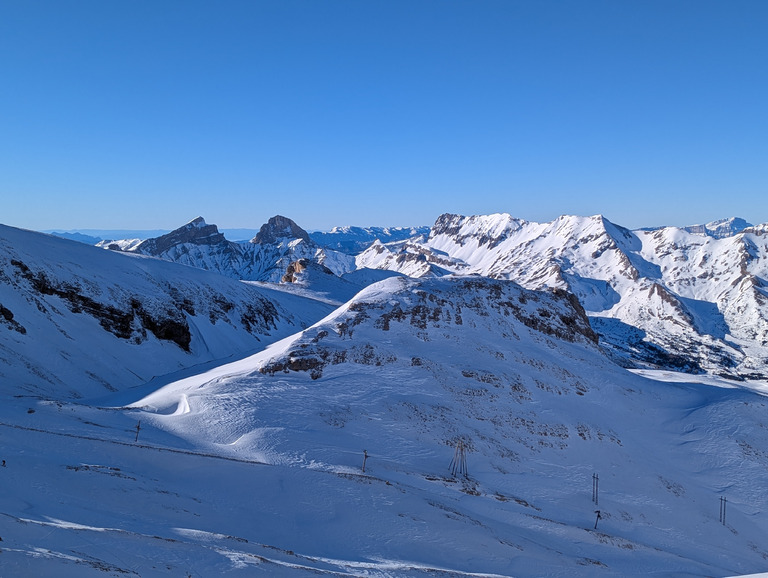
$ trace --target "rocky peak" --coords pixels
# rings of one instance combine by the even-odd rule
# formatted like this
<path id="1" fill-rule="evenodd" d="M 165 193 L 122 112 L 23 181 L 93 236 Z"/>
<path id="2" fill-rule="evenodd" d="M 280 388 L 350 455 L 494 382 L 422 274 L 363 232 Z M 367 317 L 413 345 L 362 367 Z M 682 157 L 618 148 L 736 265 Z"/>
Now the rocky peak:
<path id="1" fill-rule="evenodd" d="M 300 259 L 290 263 L 286 269 L 286 273 L 281 277 L 281 282 L 286 283 L 297 283 L 301 277 L 298 276 L 308 270 L 321 273 L 327 276 L 334 276 L 334 273 L 329 269 L 323 265 L 307 259 Z"/>
<path id="2" fill-rule="evenodd" d="M 151 255 L 160 255 L 172 247 L 181 244 L 210 245 L 216 245 L 227 242 L 224 236 L 218 230 L 216 225 L 208 225 L 202 217 L 197 217 L 188 223 L 177 229 L 165 235 L 147 240 L 139 244 L 136 248 L 138 252 Z"/>
<path id="3" fill-rule="evenodd" d="M 469 239 L 475 239 L 479 245 L 492 249 L 507 239 L 512 232 L 519 230 L 523 222 L 506 213 L 488 215 L 479 215 L 467 217 L 454 214 L 444 214 L 439 216 L 431 230 L 429 238 L 433 240 L 442 235 L 451 237 L 457 244 L 462 245 Z"/>
<path id="4" fill-rule="evenodd" d="M 269 219 L 268 222 L 261 227 L 258 233 L 251 241 L 251 243 L 258 244 L 273 244 L 279 242 L 280 239 L 301 239 L 310 245 L 311 242 L 308 233 L 287 217 L 278 215 Z"/>
<path id="5" fill-rule="evenodd" d="M 457 235 L 460 231 L 466 217 L 456 214 L 445 213 L 439 216 L 436 220 L 432 228 L 430 235 L 432 237 L 439 235 Z"/>

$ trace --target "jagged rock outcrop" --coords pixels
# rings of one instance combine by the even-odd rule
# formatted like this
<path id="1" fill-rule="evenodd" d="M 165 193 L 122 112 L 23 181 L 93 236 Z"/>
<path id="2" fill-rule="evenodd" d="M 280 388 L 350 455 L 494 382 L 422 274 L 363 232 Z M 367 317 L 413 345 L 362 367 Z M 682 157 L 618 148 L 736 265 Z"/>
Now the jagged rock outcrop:
<path id="1" fill-rule="evenodd" d="M 290 263 L 287 268 L 286 272 L 281 279 L 281 282 L 290 283 L 298 283 L 303 274 L 306 275 L 309 270 L 328 277 L 333 277 L 334 275 L 332 271 L 323 265 L 304 259 L 298 259 L 300 260 Z"/>
<path id="2" fill-rule="evenodd" d="M 290 240 L 299 239 L 308 244 L 312 243 L 307 232 L 290 219 L 283 216 L 278 215 L 269 219 L 268 222 L 261 226 L 259 232 L 251 241 L 251 243 L 258 244 L 275 244 L 285 240 Z"/>
<path id="3" fill-rule="evenodd" d="M 216 226 L 207 224 L 202 217 L 198 217 L 185 225 L 165 235 L 145 240 L 136 247 L 136 251 L 146 255 L 159 256 L 165 253 L 175 246 L 185 244 L 208 246 L 212 247 L 219 246 L 226 246 L 228 242 L 218 230 Z"/>
<path id="4" fill-rule="evenodd" d="M 325 367 L 349 362 L 367 365 L 381 365 L 397 361 L 396 357 L 380 352 L 376 344 L 378 340 L 387 340 L 384 334 L 405 332 L 427 342 L 439 336 L 450 336 L 456 333 L 471 332 L 487 327 L 512 343 L 520 338 L 514 328 L 523 326 L 529 329 L 534 338 L 544 340 L 548 337 L 571 343 L 577 342 L 594 347 L 598 340 L 581 305 L 573 295 L 561 290 L 545 291 L 529 291 L 512 282 L 478 277 L 447 277 L 416 280 L 400 277 L 380 282 L 361 292 L 335 317 L 332 340 L 327 328 L 318 328 L 304 333 L 287 352 L 265 363 L 259 371 L 272 375 L 279 372 L 307 372 L 313 380 L 321 378 Z M 365 342 L 357 345 L 353 335 L 363 326 L 367 332 Z M 371 339 L 371 329 L 379 333 L 379 339 Z M 345 346 L 344 339 L 352 339 L 353 345 Z"/>

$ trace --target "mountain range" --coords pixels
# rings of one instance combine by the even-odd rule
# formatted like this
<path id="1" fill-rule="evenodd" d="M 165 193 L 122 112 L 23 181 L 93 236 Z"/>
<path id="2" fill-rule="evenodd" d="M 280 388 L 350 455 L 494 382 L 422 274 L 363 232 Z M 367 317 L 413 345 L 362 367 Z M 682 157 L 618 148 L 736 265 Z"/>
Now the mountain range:
<path id="1" fill-rule="evenodd" d="M 631 231 L 600 217 L 563 216 L 549 223 L 533 223 L 502 214 L 468 217 L 446 214 L 439 217 L 427 235 L 420 229 L 410 238 L 385 243 L 375 239 L 359 254 L 358 230 L 334 229 L 338 247 L 355 246 L 347 253 L 316 244 L 304 230 L 286 217 L 273 217 L 250 242 L 231 243 L 201 217 L 167 235 L 138 243 L 111 243 L 106 245 L 218 272 L 238 280 L 282 281 L 294 261 L 314 262 L 342 279 L 353 271 L 373 269 L 390 271 L 413 277 L 453 275 L 473 275 L 512 280 L 530 289 L 558 288 L 574 293 L 586 310 L 606 352 L 627 367 L 675 369 L 691 373 L 715 373 L 731 379 L 765 379 L 768 374 L 768 358 L 763 351 L 768 342 L 768 243 L 765 236 L 768 225 L 754 226 L 738 218 L 682 228 L 671 227 Z"/>
<path id="2" fill-rule="evenodd" d="M 549 223 L 532 223 L 503 214 L 467 217 L 445 213 L 428 231 L 410 230 L 406 238 L 360 239 L 357 230 L 335 229 L 336 249 L 320 243 L 287 217 L 274 216 L 248 241 L 232 242 L 200 217 L 167 234 L 140 240 L 115 240 L 95 246 L 0 225 L 0 433 L 4 490 L 0 498 L 0 558 L 4 576 L 80 576 L 523 576 L 732 575 L 759 572 L 767 566 L 768 431 L 765 426 L 767 226 L 731 219 L 701 226 L 630 231 L 601 217 L 563 216 Z"/>
<path id="3" fill-rule="evenodd" d="M 371 247 L 357 257 L 357 265 L 395 270 L 409 275 L 472 274 L 515 281 L 531 289 L 558 288 L 574 293 L 585 308 L 605 348 L 630 367 L 672 368 L 690 372 L 713 372 L 734 379 L 766 379 L 765 347 L 768 342 L 768 312 L 767 305 L 768 253 L 767 226 L 748 226 L 743 220 L 733 219 L 699 227 L 631 231 L 616 225 L 601 216 L 584 217 L 563 216 L 550 223 L 532 223 L 500 214 L 471 217 L 441 215 L 427 238 Z"/>

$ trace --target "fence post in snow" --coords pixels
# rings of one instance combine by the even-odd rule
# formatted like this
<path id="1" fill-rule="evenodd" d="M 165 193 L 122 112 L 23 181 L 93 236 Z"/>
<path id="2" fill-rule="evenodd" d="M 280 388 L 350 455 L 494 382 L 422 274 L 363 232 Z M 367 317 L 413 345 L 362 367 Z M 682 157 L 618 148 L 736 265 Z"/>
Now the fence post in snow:
<path id="1" fill-rule="evenodd" d="M 366 462 L 368 458 L 367 450 L 364 450 L 364 458 L 362 466 L 362 472 L 365 473 L 366 466 Z"/>
<path id="2" fill-rule="evenodd" d="M 139 441 L 138 440 L 140 429 L 140 419 L 136 427 L 136 433 L 135 442 Z"/>

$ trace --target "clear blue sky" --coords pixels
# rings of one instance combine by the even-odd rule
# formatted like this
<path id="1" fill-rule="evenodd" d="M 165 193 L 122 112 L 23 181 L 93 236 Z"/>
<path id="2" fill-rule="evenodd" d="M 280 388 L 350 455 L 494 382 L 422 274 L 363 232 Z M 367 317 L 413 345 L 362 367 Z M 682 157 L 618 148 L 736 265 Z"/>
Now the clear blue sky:
<path id="1" fill-rule="evenodd" d="M 737 215 L 753 222 L 768 222 L 768 0 L 607 0 L 603 1 L 491 0 L 225 0 L 1 0 L 0 5 L 0 217 L 1 223 L 33 229 L 118 228 L 174 228 L 199 215 L 222 227 L 257 227 L 274 213 L 287 215 L 309 230 L 342 225 L 429 225 L 442 212 L 469 214 L 504 212 L 529 220 L 548 221 L 561 214 L 601 214 L 624 226 L 686 225 Z"/>

